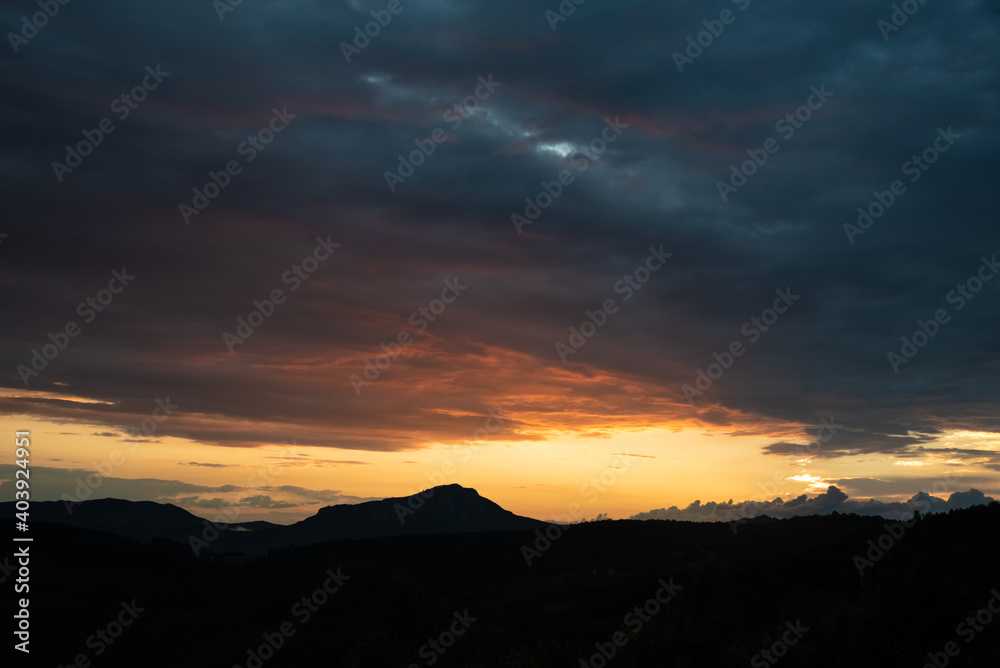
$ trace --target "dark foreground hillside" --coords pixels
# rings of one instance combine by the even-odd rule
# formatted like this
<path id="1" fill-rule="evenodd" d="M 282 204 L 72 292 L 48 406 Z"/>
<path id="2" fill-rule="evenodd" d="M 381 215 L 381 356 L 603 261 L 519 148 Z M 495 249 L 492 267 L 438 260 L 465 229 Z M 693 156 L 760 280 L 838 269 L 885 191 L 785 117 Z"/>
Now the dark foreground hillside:
<path id="1" fill-rule="evenodd" d="M 276 551 L 265 557 L 194 556 L 187 545 L 157 539 L 149 544 L 69 526 L 34 524 L 31 563 L 32 665 L 67 666 L 219 667 L 523 667 L 542 666 L 676 667 L 781 666 L 962 666 L 994 668 L 1000 659 L 1000 503 L 920 519 L 912 528 L 893 527 L 898 539 L 887 534 L 885 519 L 838 515 L 744 525 L 734 534 L 727 524 L 611 521 L 572 526 L 547 547 L 541 540 L 528 566 L 521 546 L 538 540 L 534 532 L 499 532 L 337 541 Z M 9 546 L 12 522 L 3 521 L 4 541 Z M 7 593 L 16 575 L 3 573 Z M 885 554 L 870 548 L 881 539 Z"/>

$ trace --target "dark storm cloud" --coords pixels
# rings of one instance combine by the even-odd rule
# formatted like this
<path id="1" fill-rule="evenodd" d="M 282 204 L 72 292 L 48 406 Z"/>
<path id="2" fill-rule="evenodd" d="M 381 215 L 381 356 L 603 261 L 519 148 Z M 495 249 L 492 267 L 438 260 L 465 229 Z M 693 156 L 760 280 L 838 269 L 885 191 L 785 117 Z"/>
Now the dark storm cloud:
<path id="1" fill-rule="evenodd" d="M 934 439 L 932 435 L 899 435 L 882 432 L 873 425 L 864 430 L 840 430 L 830 438 L 829 445 L 823 444 L 810 454 L 817 458 L 833 458 L 846 456 L 879 453 L 898 454 L 925 451 L 918 445 Z M 803 445 L 787 442 L 774 442 L 763 447 L 763 452 L 767 454 L 803 454 Z"/>
<path id="2" fill-rule="evenodd" d="M 3 385 L 24 389 L 18 368 L 72 320 L 81 330 L 28 387 L 112 402 L 87 405 L 31 398 L 1 400 L 5 410 L 126 429 L 149 417 L 156 399 L 168 397 L 182 406 L 157 432 L 235 446 L 284 441 L 292 424 L 301 443 L 365 449 L 403 449 L 431 441 L 469 438 L 495 404 L 509 409 L 509 438 L 529 437 L 518 415 L 528 411 L 563 424 L 659 417 L 738 427 L 740 419 L 811 424 L 834 413 L 852 429 L 818 455 L 909 452 L 949 427 L 997 430 L 998 281 L 990 282 L 959 310 L 946 297 L 1000 249 L 992 204 L 998 175 L 998 12 L 990 3 L 927 4 L 886 41 L 875 24 L 891 7 L 857 1 L 820 5 L 749 3 L 586 3 L 553 32 L 543 12 L 558 4 L 413 1 L 348 64 L 339 46 L 385 2 L 242 4 L 220 21 L 210 3 L 70 3 L 21 49 L 0 59 L 6 148 L 0 160 L 7 193 L 0 253 Z M 468 283 L 468 291 L 359 397 L 348 381 L 432 299 L 452 275 Z M 621 310 L 563 366 L 553 348 L 608 297 L 618 297 Z M 227 351 L 221 335 L 277 287 L 289 298 L 234 354 Z M 905 179 L 906 193 L 852 245 L 842 228 L 895 179 Z M 716 183 L 773 136 L 782 147 L 725 203 Z M 673 55 L 726 7 L 738 18 L 680 74 Z M 232 159 L 243 169 L 203 212 L 185 222 L 177 209 Z M 690 407 L 681 390 L 736 340 L 748 350 Z M 107 116 L 116 127 L 60 184 L 51 165 Z M 509 219 L 565 169 L 576 178 L 519 236 Z M 661 244 L 674 256 L 626 303 L 614 284 Z M 895 374 L 886 359 L 940 308 L 951 320 Z M 448 136 L 393 193 L 383 176 L 438 127 Z M 916 183 L 900 173 L 904 162 L 933 143 L 942 127 L 961 136 Z M 294 293 L 281 276 L 314 250 L 318 236 L 342 245 Z M 266 127 L 275 108 L 296 116 L 250 163 L 237 151 L 248 135 Z M 740 329 L 772 304 L 776 288 L 801 296 L 756 342 Z M 774 125 L 823 85 L 833 95 L 787 140 Z M 142 83 L 149 66 L 169 73 L 123 121 L 112 110 L 113 100 Z M 491 74 L 500 84 L 457 129 L 443 115 Z M 105 289 L 115 269 L 137 277 L 88 323 L 79 306 Z M 589 153 L 608 116 L 629 127 L 598 156 Z M 15 31 L 34 4 L 7 2 L 0 11 L 0 24 Z M 587 171 L 578 173 L 572 156 L 590 156 Z M 789 450 L 784 440 L 766 447 L 773 454 Z"/>

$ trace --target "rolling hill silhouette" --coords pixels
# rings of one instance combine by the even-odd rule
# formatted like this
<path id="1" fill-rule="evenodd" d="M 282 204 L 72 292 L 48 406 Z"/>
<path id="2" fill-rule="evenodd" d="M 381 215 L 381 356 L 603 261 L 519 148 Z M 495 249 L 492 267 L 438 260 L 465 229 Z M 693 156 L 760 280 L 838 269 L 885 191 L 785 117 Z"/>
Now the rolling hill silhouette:
<path id="1" fill-rule="evenodd" d="M 63 524 L 32 523 L 31 565 L 32 665 L 72 665 L 81 654 L 96 667 L 191 668 L 233 666 L 256 668 L 426 666 L 437 668 L 542 668 L 586 665 L 619 668 L 774 665 L 758 658 L 786 636 L 789 625 L 806 630 L 777 665 L 782 668 L 944 666 L 944 647 L 961 647 L 960 660 L 946 665 L 992 668 L 1000 654 L 1000 617 L 986 609 L 1000 602 L 1000 502 L 923 517 L 908 527 L 884 518 L 837 514 L 747 523 L 735 534 L 727 524 L 665 520 L 589 522 L 556 532 L 546 545 L 535 531 L 473 531 L 341 540 L 271 550 L 267 556 L 244 557 L 207 553 L 195 556 L 187 545 L 156 537 L 149 543 Z M 118 620 L 124 604 L 143 609 L 138 619 L 107 647 L 93 638 Z M 474 506 L 454 509 L 458 527 L 482 526 Z M 130 504 L 136 512 L 183 519 L 178 509 Z M 438 503 L 448 512 L 449 498 L 478 502 L 470 489 L 441 493 Z M 338 524 L 341 510 L 326 510 L 304 526 Z M 0 580 L 18 578 L 17 559 L 0 559 Z M 462 636 L 449 636 L 459 616 L 476 620 Z M 2 519 L 0 537 L 10 545 L 15 522 Z M 322 588 L 334 573 L 343 585 L 328 596 Z M 660 607 L 663 582 L 680 590 Z M 368 517 L 381 506 L 366 504 L 353 512 Z M 444 654 L 427 650 L 444 637 Z M 970 638 L 970 615 L 981 630 Z M 539 550 L 528 562 L 525 545 Z M 122 501 L 94 505 L 112 509 Z M 400 528 L 416 532 L 408 519 Z"/>

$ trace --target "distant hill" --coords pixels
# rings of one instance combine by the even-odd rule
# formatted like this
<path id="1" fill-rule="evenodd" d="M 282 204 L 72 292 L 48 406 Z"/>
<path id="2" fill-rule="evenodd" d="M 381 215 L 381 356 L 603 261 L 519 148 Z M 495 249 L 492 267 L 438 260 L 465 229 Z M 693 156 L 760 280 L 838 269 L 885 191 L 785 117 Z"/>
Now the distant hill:
<path id="1" fill-rule="evenodd" d="M 32 502 L 31 521 L 73 525 L 80 528 L 107 532 L 148 543 L 157 537 L 188 543 L 192 536 L 204 541 L 206 551 L 232 551 L 258 555 L 272 549 L 297 545 L 303 546 L 331 540 L 494 531 L 531 530 L 546 526 L 545 522 L 516 515 L 480 495 L 476 490 L 453 484 L 433 488 L 409 497 L 391 498 L 352 505 L 336 505 L 323 508 L 314 516 L 288 526 L 264 522 L 247 522 L 219 525 L 211 529 L 209 522 L 177 506 L 146 501 L 137 502 L 114 499 L 94 500 L 71 506 L 62 502 Z M 0 518 L 12 519 L 16 510 L 13 502 L 0 504 Z M 222 528 L 217 537 L 214 529 Z"/>
<path id="2" fill-rule="evenodd" d="M 237 531 L 257 531 L 265 529 L 279 528 L 283 525 L 265 521 L 248 521 L 246 522 L 227 523 L 230 530 Z"/>
<path id="3" fill-rule="evenodd" d="M 202 520 L 183 509 L 170 504 L 162 504 L 150 501 L 129 501 L 117 499 L 102 499 L 73 504 L 68 504 L 61 501 L 31 502 L 29 523 L 45 522 L 70 525 L 80 528 L 107 532 L 148 543 L 155 538 L 164 538 L 186 541 L 189 534 L 202 531 Z M 16 511 L 14 502 L 0 503 L 0 518 L 13 519 Z"/>

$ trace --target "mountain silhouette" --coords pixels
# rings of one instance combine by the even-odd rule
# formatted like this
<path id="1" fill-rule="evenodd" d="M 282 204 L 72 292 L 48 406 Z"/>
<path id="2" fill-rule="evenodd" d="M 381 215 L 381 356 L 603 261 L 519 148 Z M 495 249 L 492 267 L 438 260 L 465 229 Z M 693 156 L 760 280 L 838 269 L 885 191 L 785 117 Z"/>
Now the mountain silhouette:
<path id="1" fill-rule="evenodd" d="M 160 538 L 189 543 L 194 539 L 199 548 L 210 551 L 261 554 L 276 548 L 309 545 L 330 540 L 496 531 L 532 530 L 546 526 L 545 522 L 516 515 L 482 496 L 474 489 L 452 484 L 429 489 L 415 495 L 354 504 L 342 504 L 321 508 L 316 515 L 287 526 L 264 522 L 214 523 L 171 504 L 113 499 L 92 500 L 72 505 L 60 501 L 32 503 L 32 521 L 71 525 L 80 528 L 107 532 L 145 542 Z M 15 503 L 0 503 L 0 518 L 11 519 L 15 516 Z"/>
<path id="2" fill-rule="evenodd" d="M 390 536 L 472 532 L 499 530 L 529 530 L 546 526 L 545 522 L 516 515 L 481 495 L 474 489 L 455 484 L 433 487 L 410 497 L 390 498 L 356 504 L 342 504 L 322 508 L 316 515 L 278 531 L 293 538 L 296 544 L 308 544 L 325 540 L 347 538 L 370 538 Z"/>

